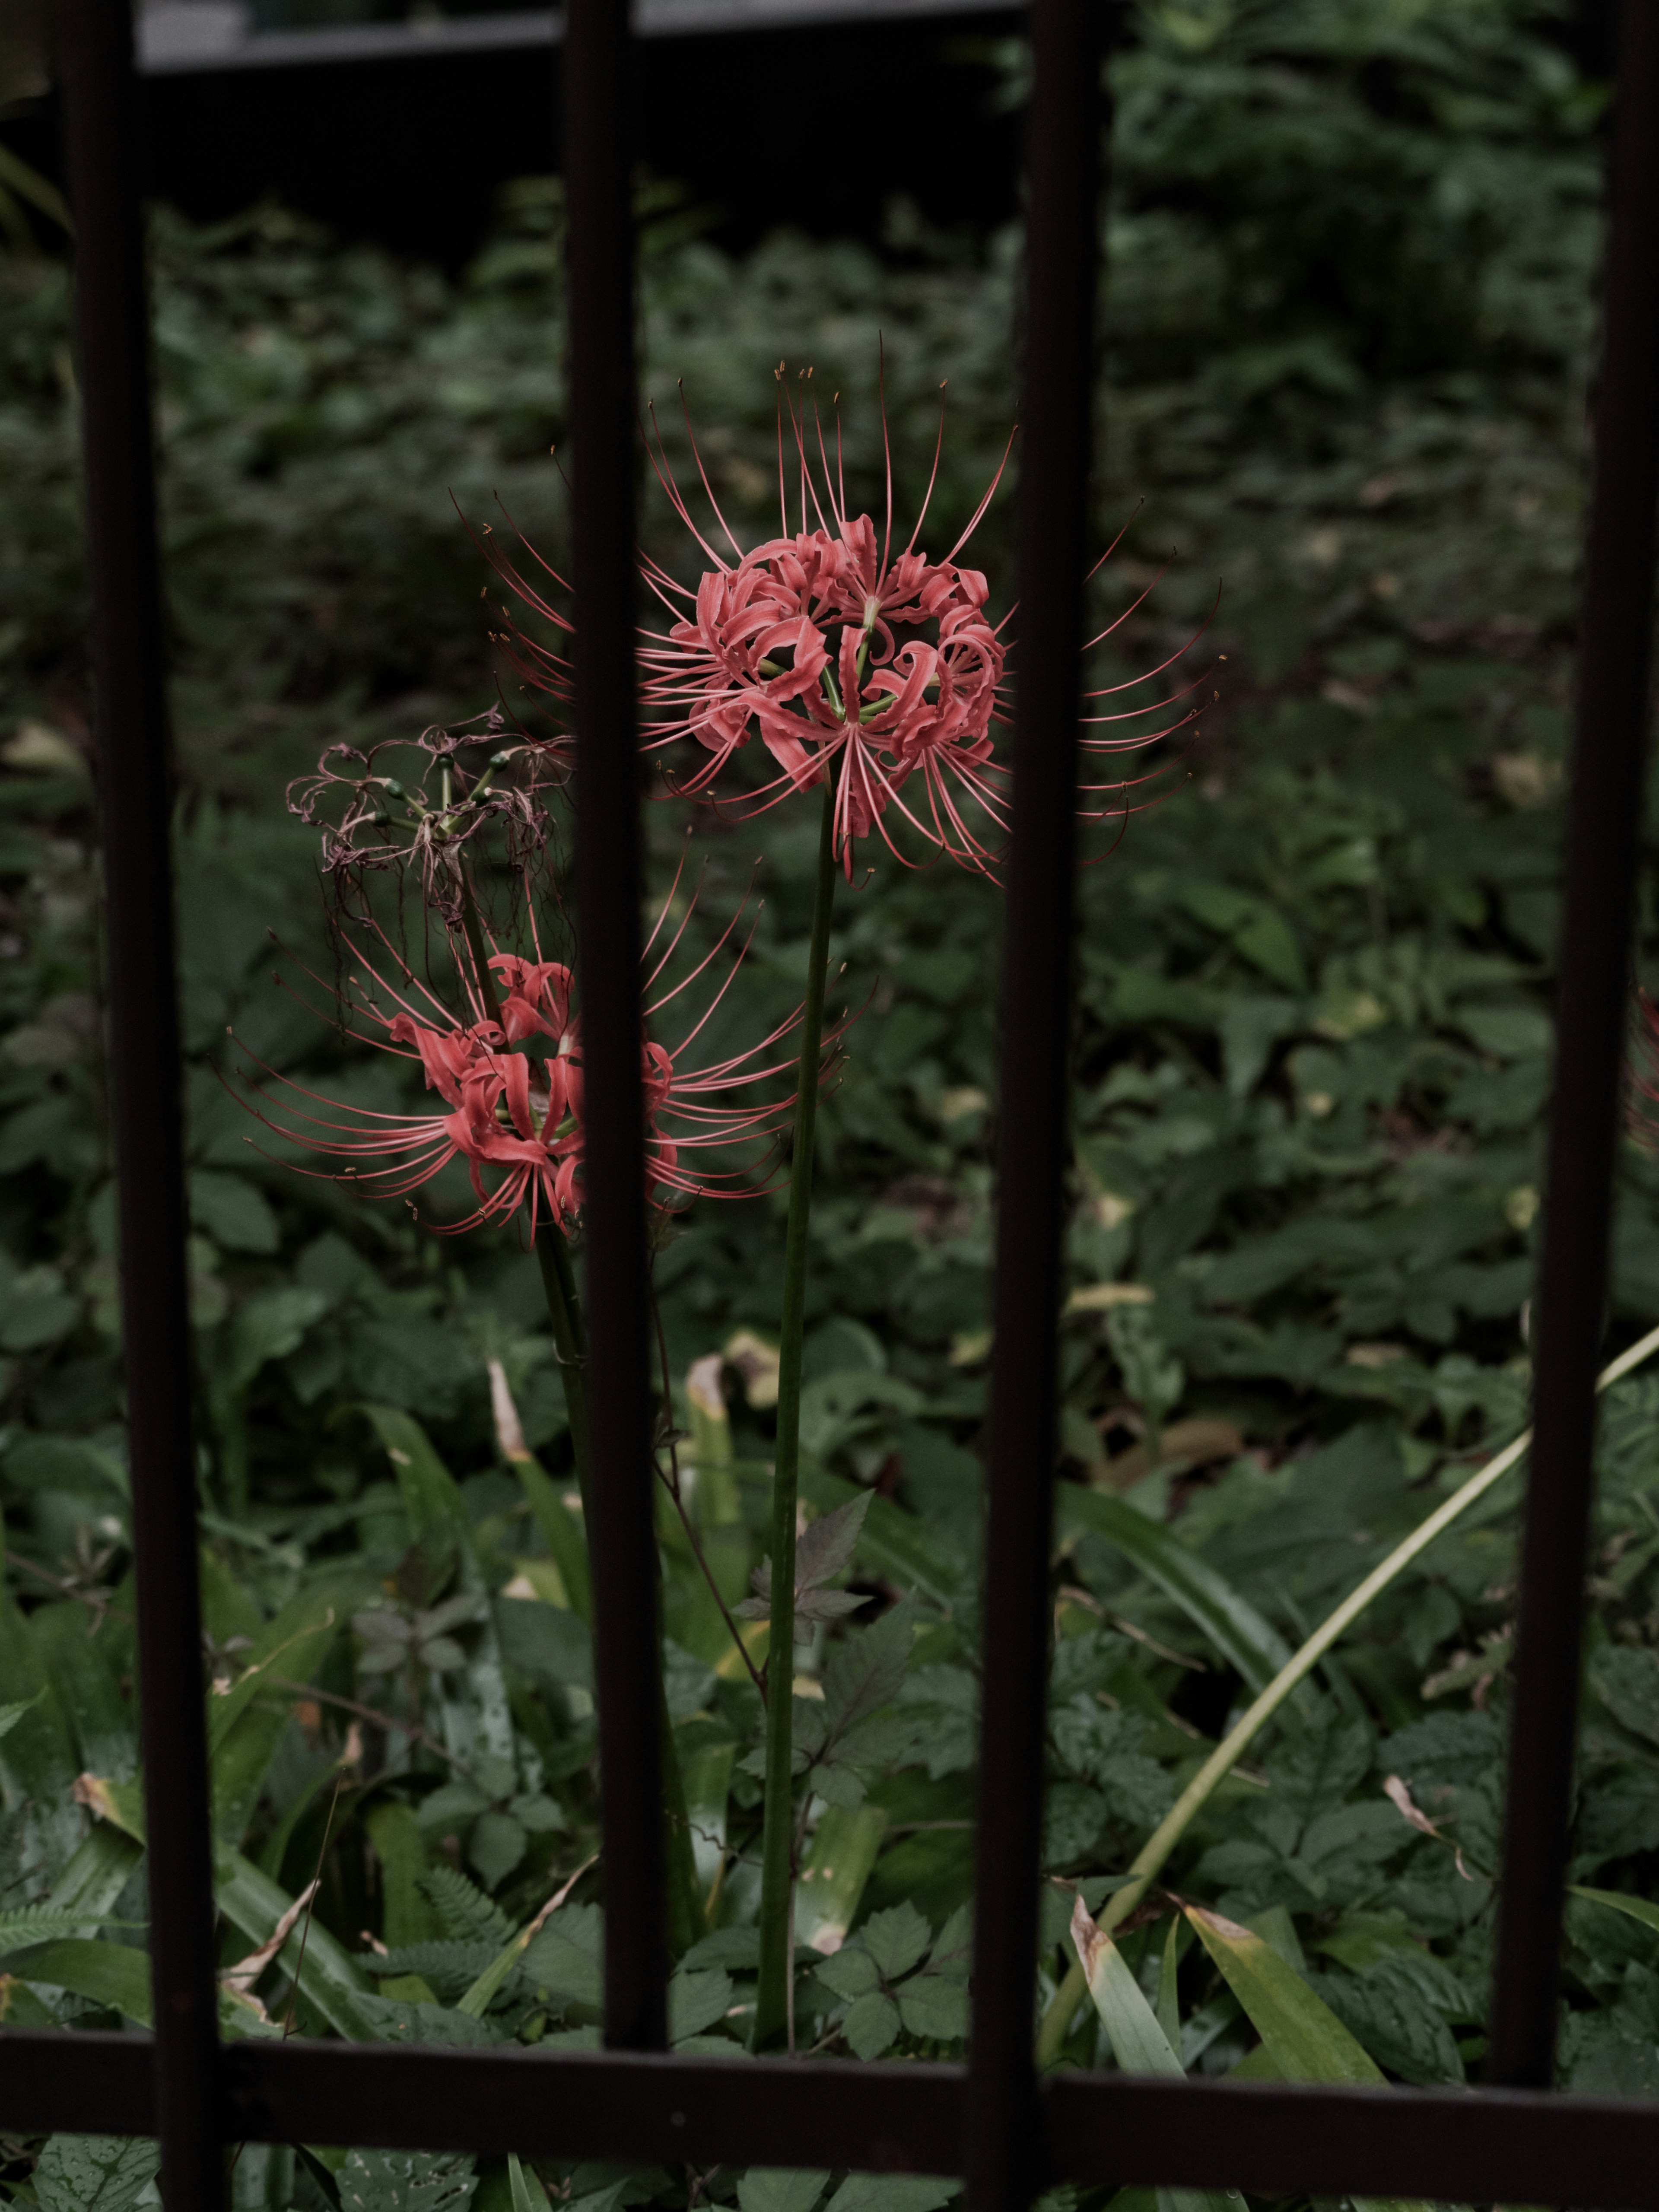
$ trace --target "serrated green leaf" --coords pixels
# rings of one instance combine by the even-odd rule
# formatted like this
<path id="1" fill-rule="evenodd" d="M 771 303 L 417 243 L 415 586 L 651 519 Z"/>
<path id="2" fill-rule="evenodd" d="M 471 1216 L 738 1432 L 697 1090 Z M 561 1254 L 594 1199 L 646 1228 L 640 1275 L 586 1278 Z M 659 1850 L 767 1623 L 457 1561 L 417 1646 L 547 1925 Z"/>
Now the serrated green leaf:
<path id="1" fill-rule="evenodd" d="M 672 1977 L 668 1989 L 668 2021 L 670 2042 L 677 2047 L 690 2038 L 698 2036 L 724 2017 L 732 2000 L 733 1984 L 730 1976 L 720 1969 L 687 1970 L 683 1967 Z"/>
<path id="2" fill-rule="evenodd" d="M 927 1949 L 932 1938 L 930 1924 L 908 1900 L 869 1917 L 860 1931 L 861 1942 L 889 1983 L 908 1972 Z"/>
<path id="3" fill-rule="evenodd" d="M 948 2043 L 965 2038 L 969 2031 L 969 2007 L 967 1986 L 958 1980 L 924 1971 L 902 1984 L 895 1993 L 906 2032 L 920 2038 Z"/>
<path id="4" fill-rule="evenodd" d="M 875 1960 L 865 1948 L 850 1943 L 816 1964 L 813 1970 L 817 1979 L 842 1998 L 851 2001 L 878 1989 L 881 1977 Z"/>
<path id="5" fill-rule="evenodd" d="M 860 1996 L 851 2004 L 842 2023 L 841 2032 L 857 2057 L 868 2062 L 879 2057 L 890 2049 L 899 2033 L 901 2023 L 898 2008 L 891 1997 L 878 1990 Z"/>

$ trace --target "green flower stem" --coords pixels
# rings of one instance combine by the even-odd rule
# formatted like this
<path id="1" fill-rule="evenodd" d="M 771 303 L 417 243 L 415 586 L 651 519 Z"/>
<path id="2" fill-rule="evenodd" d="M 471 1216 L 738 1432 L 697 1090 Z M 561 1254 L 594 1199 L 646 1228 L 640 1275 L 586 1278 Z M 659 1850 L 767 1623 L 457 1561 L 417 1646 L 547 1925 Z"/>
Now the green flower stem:
<path id="1" fill-rule="evenodd" d="M 577 1289 L 568 1244 L 562 1231 L 552 1222 L 543 1222 L 538 1227 L 534 1242 L 562 1380 L 579 1490 L 586 1518 L 591 1509 L 589 1432 L 586 1395 L 586 1355 Z"/>
<path id="2" fill-rule="evenodd" d="M 805 1298 L 826 971 L 835 885 L 834 781 L 825 781 L 793 1130 L 783 1293 L 770 1552 L 771 1605 L 767 1667 L 768 1684 L 759 1968 L 753 2044 L 760 2050 L 787 2033 L 793 1974 L 793 1802 L 792 1704 L 799 1414 Z"/>
<path id="3" fill-rule="evenodd" d="M 1135 1878 L 1109 1897 L 1097 1919 L 1103 1932 L 1110 1933 L 1133 1910 L 1196 1814 L 1280 1705 L 1376 1596 L 1473 1504 L 1521 1461 L 1530 1446 L 1533 1433 L 1528 1429 L 1492 1458 L 1376 1567 L 1311 1635 L 1252 1704 L 1182 1790 L 1176 1803 L 1132 1862 L 1129 1872 Z M 1036 2057 L 1040 2069 L 1055 2065 L 1088 1990 L 1083 1966 L 1074 1962 L 1043 2016 L 1037 2039 Z M 1598 1376 L 1596 1389 L 1602 1392 L 1659 1351 L 1658 1328 L 1614 1359 Z"/>
<path id="4" fill-rule="evenodd" d="M 562 1373 L 579 1489 L 584 1509 L 584 1534 L 591 1530 L 592 1473 L 585 1382 L 586 1353 L 580 1306 L 568 1245 L 561 1231 L 550 1222 L 539 1226 L 535 1241 L 556 1346 Z M 680 1957 L 706 1930 L 696 1875 L 684 1780 L 660 1668 L 657 1675 L 668 1898 L 668 1936 L 672 1955 Z"/>

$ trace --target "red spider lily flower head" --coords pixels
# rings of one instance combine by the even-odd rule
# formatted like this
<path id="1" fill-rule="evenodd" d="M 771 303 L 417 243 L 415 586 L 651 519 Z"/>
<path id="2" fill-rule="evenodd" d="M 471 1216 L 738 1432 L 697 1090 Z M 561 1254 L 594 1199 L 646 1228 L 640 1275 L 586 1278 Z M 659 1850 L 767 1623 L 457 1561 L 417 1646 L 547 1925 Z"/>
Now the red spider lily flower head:
<path id="1" fill-rule="evenodd" d="M 785 404 L 781 398 L 779 448 L 781 534 L 744 552 L 725 522 L 699 457 L 696 465 L 730 558 L 698 530 L 657 435 L 652 462 L 670 500 L 711 564 L 693 591 L 648 558 L 643 572 L 673 621 L 665 633 L 647 633 L 642 651 L 647 745 L 659 749 L 693 738 L 708 757 L 679 787 L 690 794 L 709 792 L 735 752 L 757 736 L 781 773 L 747 797 L 751 811 L 831 779 L 835 793 L 835 848 L 850 880 L 855 842 L 878 830 L 893 851 L 892 821 L 902 817 L 928 843 L 970 867 L 986 868 L 993 855 L 985 836 L 1003 833 L 1003 772 L 993 762 L 992 724 L 1000 720 L 1006 647 L 986 614 L 987 580 L 956 559 L 993 498 L 1007 453 L 968 526 L 942 561 L 916 550 L 939 460 L 908 543 L 894 551 L 890 454 L 888 451 L 885 525 L 847 509 L 838 421 L 834 465 L 816 418 L 810 450 L 805 413 L 787 407 L 799 474 L 799 528 L 792 532 L 783 463 Z"/>
<path id="2" fill-rule="evenodd" d="M 580 1225 L 585 1124 L 580 1018 L 574 1006 L 572 972 L 563 963 L 498 951 L 489 957 L 492 985 L 486 997 L 463 957 L 458 959 L 459 1007 L 419 980 L 388 935 L 369 923 L 346 946 L 348 968 L 339 996 L 348 1035 L 418 1064 L 435 1106 L 416 1113 L 383 1112 L 329 1100 L 267 1068 L 262 1071 L 286 1097 L 280 1114 L 266 1093 L 252 1109 L 276 1133 L 313 1153 L 352 1163 L 324 1173 L 374 1194 L 407 1200 L 457 1158 L 465 1161 L 476 1203 L 465 1218 L 443 1225 L 447 1234 L 521 1217 L 533 1231 L 546 1218 L 570 1236 Z M 740 947 L 701 1014 L 673 1048 L 641 1036 L 647 1199 L 661 1212 L 702 1195 L 741 1195 L 749 1186 L 745 1167 L 701 1167 L 697 1155 L 775 1138 L 793 1111 L 793 1091 L 776 1086 L 794 1067 L 793 1054 L 768 1057 L 796 1025 L 799 1010 L 748 1050 L 698 1066 L 693 1047 L 722 1003 L 743 955 Z M 739 914 L 684 980 L 648 1000 L 642 1012 L 647 1023 L 714 968 L 736 933 Z M 647 991 L 659 983 L 685 933 L 691 909 L 660 949 L 671 904 L 666 902 L 647 948 Z"/>

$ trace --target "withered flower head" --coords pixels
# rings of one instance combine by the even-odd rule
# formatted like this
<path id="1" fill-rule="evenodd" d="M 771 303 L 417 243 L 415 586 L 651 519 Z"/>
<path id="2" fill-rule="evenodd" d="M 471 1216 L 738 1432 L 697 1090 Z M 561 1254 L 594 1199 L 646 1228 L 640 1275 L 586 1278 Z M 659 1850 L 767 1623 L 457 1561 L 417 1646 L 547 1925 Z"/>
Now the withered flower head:
<path id="1" fill-rule="evenodd" d="M 509 727 L 498 708 L 454 729 L 432 726 L 414 739 L 391 739 L 362 750 L 341 742 L 326 749 L 315 771 L 289 786 L 289 811 L 322 832 L 322 867 L 338 893 L 357 892 L 371 872 L 417 868 L 425 895 L 452 929 L 463 926 L 463 854 L 468 847 L 501 838 L 493 856 L 519 877 L 541 856 L 550 830 L 543 794 L 568 780 L 571 755 L 563 738 L 537 739 Z M 483 854 L 469 855 L 475 867 Z"/>

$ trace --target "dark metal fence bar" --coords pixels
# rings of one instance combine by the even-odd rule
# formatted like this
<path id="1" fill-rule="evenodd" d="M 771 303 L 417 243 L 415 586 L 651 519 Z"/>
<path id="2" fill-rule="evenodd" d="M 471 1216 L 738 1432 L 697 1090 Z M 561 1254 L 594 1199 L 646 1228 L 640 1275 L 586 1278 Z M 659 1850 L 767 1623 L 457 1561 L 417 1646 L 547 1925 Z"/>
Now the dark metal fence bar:
<path id="1" fill-rule="evenodd" d="M 1655 574 L 1655 516 L 1659 491 L 1659 7 L 1638 0 L 1624 7 L 1611 184 L 1603 356 L 1595 412 L 1594 492 L 1588 544 L 1565 916 L 1557 982 L 1556 1074 L 1534 1371 L 1535 1430 L 1526 1520 L 1490 2073 L 1499 2082 L 1545 2085 L 1552 2079 L 1563 1896 L 1572 1782 L 1595 1424 L 1595 1382 L 1603 1321 L 1620 1065 L 1628 1018 L 1628 950 L 1644 764 Z"/>
<path id="2" fill-rule="evenodd" d="M 948 2173 L 959 2169 L 969 2077 L 957 2067 L 690 2061 L 636 2052 L 564 2057 L 298 2043 L 230 2045 L 223 2055 L 224 2100 L 217 2121 L 227 2141 L 349 2140 L 365 2144 L 714 2163 L 815 2166 Z M 1052 2174 L 1083 2181 L 1246 2188 L 1265 2193 L 1358 2194 L 1659 2210 L 1659 2106 L 1515 2091 L 1343 2090 L 1066 2074 L 1042 2089 L 1031 2139 L 1035 2162 Z M 144 2133 L 154 2123 L 149 2038 L 28 2033 L 0 2039 L 0 2126 Z"/>
<path id="3" fill-rule="evenodd" d="M 169 837 L 173 800 L 157 536 L 146 291 L 128 0 L 64 0 L 55 13 L 62 67 L 70 195 L 76 224 L 76 280 L 100 831 L 106 898 L 106 938 L 128 1431 L 136 1571 L 155 2016 L 155 2129 L 161 2143 L 169 2212 L 204 2212 L 222 2196 L 216 2124 L 216 2007 L 191 1386 L 180 1061 Z"/>
<path id="4" fill-rule="evenodd" d="M 576 864 L 586 1120 L 585 1199 L 596 1661 L 606 1892 L 605 2037 L 612 2047 L 652 2050 L 665 2043 L 665 1947 L 654 1535 L 653 1519 L 641 1051 L 639 768 L 635 708 L 635 397 L 629 76 L 631 44 L 627 0 L 568 0 L 564 76 L 578 739 Z"/>
<path id="5" fill-rule="evenodd" d="M 1079 667 L 1087 521 L 1099 161 L 1101 10 L 1097 0 L 1033 0 L 1035 77 L 1028 127 L 1029 207 L 1018 547 L 1020 627 L 1000 1046 L 997 1236 L 979 1772 L 970 2098 L 966 2114 L 970 2201 L 977 2212 L 1009 2212 L 1040 2188 L 1033 2131 L 1036 2106 L 1032 2015 L 1042 1796 L 1052 1487 L 1056 1448 L 1058 1288 L 1071 1031 Z"/>

